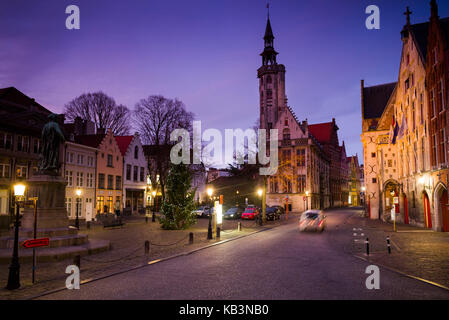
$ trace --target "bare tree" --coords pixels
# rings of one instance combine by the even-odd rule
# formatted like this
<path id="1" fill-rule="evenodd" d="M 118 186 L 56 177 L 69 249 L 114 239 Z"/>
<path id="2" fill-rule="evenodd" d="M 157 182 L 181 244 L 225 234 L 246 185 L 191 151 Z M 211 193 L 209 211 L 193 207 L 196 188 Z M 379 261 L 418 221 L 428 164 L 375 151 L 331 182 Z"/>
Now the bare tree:
<path id="1" fill-rule="evenodd" d="M 91 120 L 95 125 L 97 130 L 101 128 L 104 129 L 111 129 L 114 135 L 125 135 L 129 133 L 130 129 L 129 121 L 130 111 L 125 105 L 117 105 L 114 99 L 101 92 L 90 93 L 84 94 L 74 99 L 65 105 L 65 111 L 66 119 L 70 121 L 74 121 L 76 117 L 80 117 L 84 120 Z"/>
<path id="2" fill-rule="evenodd" d="M 156 176 L 159 176 L 159 181 L 163 200 L 165 197 L 165 186 L 169 168 L 170 160 L 170 148 L 175 143 L 170 141 L 170 134 L 174 129 L 182 128 L 192 132 L 192 122 L 194 117 L 193 113 L 187 111 L 184 104 L 178 100 L 168 99 L 160 95 L 155 95 L 139 101 L 136 105 L 134 112 L 134 123 L 144 143 L 152 145 L 153 147 L 152 161 L 149 162 L 149 169 L 152 181 L 156 181 Z"/>

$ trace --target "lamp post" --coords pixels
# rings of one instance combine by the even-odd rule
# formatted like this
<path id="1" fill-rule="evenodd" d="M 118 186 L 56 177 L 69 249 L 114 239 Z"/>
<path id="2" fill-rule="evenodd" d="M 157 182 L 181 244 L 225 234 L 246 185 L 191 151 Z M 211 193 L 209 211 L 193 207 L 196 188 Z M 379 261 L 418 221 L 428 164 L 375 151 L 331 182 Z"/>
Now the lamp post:
<path id="1" fill-rule="evenodd" d="M 308 203 L 309 191 L 306 191 L 306 210 L 308 210 Z"/>
<path id="2" fill-rule="evenodd" d="M 209 219 L 208 230 L 208 234 L 207 239 L 210 240 L 212 239 L 212 216 L 210 211 L 212 206 L 213 205 L 210 205 L 209 210 Z M 212 198 L 211 198 L 213 193 L 213 189 L 212 187 L 208 187 L 207 189 L 207 193 L 209 197 L 211 203 Z"/>
<path id="3" fill-rule="evenodd" d="M 261 217 L 260 212 L 259 215 L 259 224 L 261 225 L 263 224 L 263 220 L 264 220 L 262 216 L 266 213 L 264 212 L 263 208 L 264 204 L 263 203 L 263 189 L 259 188 L 257 192 L 258 195 L 261 199 L 261 208 L 263 212 Z"/>
<path id="4" fill-rule="evenodd" d="M 152 218 L 152 222 L 155 222 L 155 209 L 156 193 L 157 195 L 156 191 L 152 191 L 153 201 L 153 205 Z"/>
<path id="5" fill-rule="evenodd" d="M 75 226 L 79 231 L 79 206 L 81 201 L 81 197 L 80 199 L 82 193 L 81 189 L 77 189 L 76 192 L 77 197 L 76 206 L 76 213 Z"/>
<path id="6" fill-rule="evenodd" d="M 20 287 L 20 267 L 18 253 L 19 229 L 20 209 L 19 202 L 23 200 L 25 192 L 25 185 L 21 184 L 15 184 L 14 187 L 14 194 L 16 198 L 15 200 L 16 210 L 15 230 L 14 239 L 14 243 L 13 254 L 11 262 L 9 269 L 8 283 L 6 289 L 10 290 L 14 290 Z"/>

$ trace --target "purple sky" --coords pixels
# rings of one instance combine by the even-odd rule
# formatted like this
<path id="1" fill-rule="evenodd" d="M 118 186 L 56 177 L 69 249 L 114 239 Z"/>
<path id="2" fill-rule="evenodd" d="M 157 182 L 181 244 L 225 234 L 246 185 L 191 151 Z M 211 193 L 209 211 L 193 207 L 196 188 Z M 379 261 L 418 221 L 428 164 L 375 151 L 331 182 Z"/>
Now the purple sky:
<path id="1" fill-rule="evenodd" d="M 55 112 L 62 112 L 64 104 L 82 93 L 101 90 L 132 109 L 140 99 L 155 94 L 181 99 L 203 124 L 203 128 L 246 128 L 253 125 L 258 116 L 258 84 L 256 72 L 261 63 L 260 53 L 263 49 L 263 38 L 266 22 L 266 0 L 231 1 L 227 0 L 163 1 L 137 0 L 121 1 L 100 0 L 72 1 L 58 0 L 12 1 L 0 0 L 0 87 L 14 86 Z M 430 15 L 429 0 L 394 1 L 364 0 L 327 1 L 323 0 L 307 1 L 292 0 L 288 1 L 271 1 L 270 17 L 275 37 L 275 49 L 279 52 L 278 61 L 287 67 L 286 86 L 289 103 L 300 119 L 308 118 L 309 123 L 326 122 L 335 117 L 340 128 L 340 141 L 345 140 L 348 155 L 358 153 L 362 162 L 360 94 L 360 79 L 364 79 L 367 86 L 397 80 L 401 50 L 400 30 L 405 22 L 404 12 L 407 5 L 412 8 L 412 23 L 426 22 Z M 71 4 L 79 5 L 81 13 L 81 29 L 68 31 L 65 27 L 65 7 Z M 379 5 L 381 13 L 381 30 L 367 30 L 365 26 L 365 8 L 371 4 Z M 449 4 L 439 0 L 440 17 L 449 16 Z"/>

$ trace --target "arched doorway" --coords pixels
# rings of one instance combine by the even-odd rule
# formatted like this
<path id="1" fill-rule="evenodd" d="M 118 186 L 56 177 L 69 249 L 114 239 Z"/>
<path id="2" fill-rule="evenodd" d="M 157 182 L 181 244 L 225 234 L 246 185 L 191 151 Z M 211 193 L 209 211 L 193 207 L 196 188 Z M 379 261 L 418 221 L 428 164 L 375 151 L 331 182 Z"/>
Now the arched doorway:
<path id="1" fill-rule="evenodd" d="M 425 224 L 426 228 L 432 228 L 432 222 L 431 217 L 430 204 L 428 196 L 426 192 L 423 192 L 423 198 L 424 214 Z"/>
<path id="2" fill-rule="evenodd" d="M 388 216 L 390 215 L 393 209 L 396 214 L 397 217 L 399 213 L 400 212 L 398 184 L 393 181 L 388 181 L 385 185 L 384 191 L 385 201 L 385 210 L 384 215 L 385 213 L 387 217 Z"/>
<path id="3" fill-rule="evenodd" d="M 442 221 L 442 226 L 443 232 L 449 232 L 449 210 L 448 193 L 446 189 L 443 189 L 443 191 L 440 198 L 440 204 L 439 202 Z"/>
<path id="4" fill-rule="evenodd" d="M 409 224 L 409 220 L 408 209 L 407 197 L 406 194 L 403 194 L 404 211 L 404 222 L 405 224 Z"/>

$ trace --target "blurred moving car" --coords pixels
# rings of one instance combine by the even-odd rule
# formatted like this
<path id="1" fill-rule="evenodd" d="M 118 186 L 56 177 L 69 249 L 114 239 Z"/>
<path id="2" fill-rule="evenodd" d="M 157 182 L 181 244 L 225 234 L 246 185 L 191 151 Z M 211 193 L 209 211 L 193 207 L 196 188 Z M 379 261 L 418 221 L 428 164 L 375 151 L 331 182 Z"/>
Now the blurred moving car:
<path id="1" fill-rule="evenodd" d="M 304 212 L 303 212 L 300 218 L 299 223 L 299 230 L 302 231 L 317 231 L 321 232 L 324 230 L 325 226 L 325 219 L 326 217 L 321 210 L 308 210 Z"/>
<path id="2" fill-rule="evenodd" d="M 259 209 L 253 206 L 249 206 L 251 207 L 247 207 L 241 215 L 241 218 L 244 219 L 250 219 L 252 220 L 256 218 L 260 213 Z"/>
<path id="3" fill-rule="evenodd" d="M 232 207 L 227 210 L 223 215 L 223 218 L 226 219 L 237 219 L 241 217 L 243 210 L 244 212 L 243 208 L 239 207 L 235 206 L 237 207 Z"/>
<path id="4" fill-rule="evenodd" d="M 192 213 L 196 214 L 197 217 L 208 217 L 211 213 L 210 207 L 206 206 L 201 206 L 196 210 Z"/>
<path id="5" fill-rule="evenodd" d="M 275 207 L 271 207 L 267 206 L 266 209 L 266 219 L 268 220 L 272 220 L 272 221 L 280 219 L 281 214 L 279 209 Z"/>

